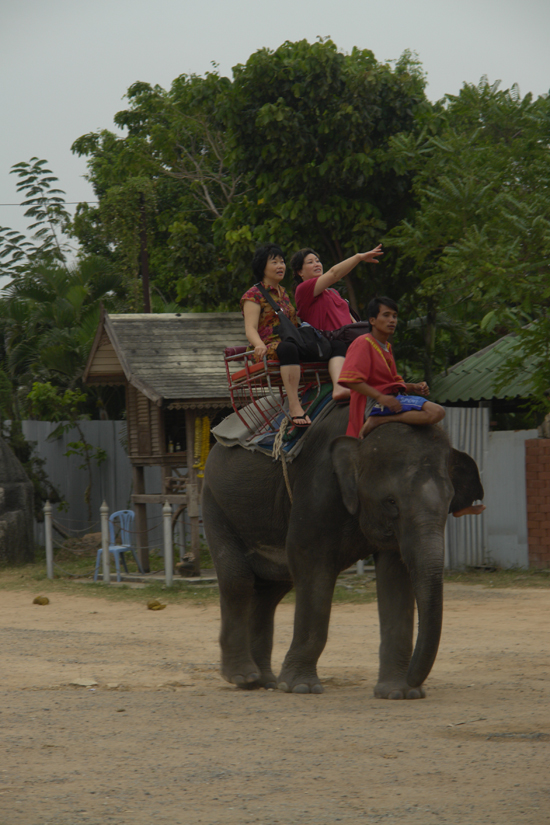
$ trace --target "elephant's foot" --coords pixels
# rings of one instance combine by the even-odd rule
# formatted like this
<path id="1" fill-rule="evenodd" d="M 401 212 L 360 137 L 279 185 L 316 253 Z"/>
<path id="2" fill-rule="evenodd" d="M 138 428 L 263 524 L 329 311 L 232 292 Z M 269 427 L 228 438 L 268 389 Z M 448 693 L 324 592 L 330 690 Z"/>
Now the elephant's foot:
<path id="1" fill-rule="evenodd" d="M 318 678 L 316 672 L 307 671 L 301 672 L 299 670 L 293 671 L 284 668 L 279 676 L 277 687 L 278 689 L 288 693 L 303 694 L 322 694 L 324 690 Z"/>
<path id="2" fill-rule="evenodd" d="M 404 682 L 394 681 L 379 682 L 374 689 L 374 694 L 376 698 L 389 699 L 418 699 L 425 698 L 426 693 L 423 687 L 412 688 Z"/>
<path id="3" fill-rule="evenodd" d="M 261 687 L 260 680 L 261 676 L 258 668 L 255 662 L 251 661 L 237 662 L 222 662 L 221 673 L 224 679 L 242 689 L 255 689 Z"/>
<path id="4" fill-rule="evenodd" d="M 277 680 L 275 676 L 271 671 L 261 672 L 254 662 L 249 662 L 238 665 L 234 664 L 230 665 L 223 665 L 221 673 L 225 680 L 243 690 L 252 690 L 261 688 L 270 689 L 277 689 Z"/>
<path id="5" fill-rule="evenodd" d="M 277 677 L 271 672 L 266 673 L 262 673 L 260 678 L 261 686 L 267 690 L 270 689 L 274 690 L 278 688 L 277 681 Z"/>

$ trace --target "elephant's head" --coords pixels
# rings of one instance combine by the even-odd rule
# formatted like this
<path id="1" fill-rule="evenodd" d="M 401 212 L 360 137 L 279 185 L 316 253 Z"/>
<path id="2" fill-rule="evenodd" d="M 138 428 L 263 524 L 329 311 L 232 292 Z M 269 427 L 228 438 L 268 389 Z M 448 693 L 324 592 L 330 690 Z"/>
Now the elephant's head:
<path id="1" fill-rule="evenodd" d="M 387 424 L 376 429 L 362 441 L 346 436 L 338 437 L 331 445 L 332 459 L 346 509 L 358 518 L 363 533 L 378 552 L 398 550 L 411 575 L 418 610 L 419 624 L 415 649 L 410 665 L 407 680 L 412 687 L 421 685 L 430 671 L 436 656 L 441 632 L 444 553 L 444 531 L 447 514 L 466 507 L 484 496 L 475 462 L 466 454 L 453 450 L 444 431 L 438 427 L 413 427 L 403 424 Z"/>

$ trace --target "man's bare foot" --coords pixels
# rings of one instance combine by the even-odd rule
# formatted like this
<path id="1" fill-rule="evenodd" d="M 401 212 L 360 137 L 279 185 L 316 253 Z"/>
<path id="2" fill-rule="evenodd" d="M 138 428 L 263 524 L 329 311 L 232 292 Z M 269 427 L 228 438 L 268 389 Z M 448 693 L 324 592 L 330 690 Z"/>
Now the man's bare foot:
<path id="1" fill-rule="evenodd" d="M 473 505 L 469 507 L 460 510 L 452 513 L 453 516 L 457 518 L 469 514 L 474 515 L 478 515 L 482 513 L 486 509 L 485 505 L 479 504 L 481 505 Z"/>
<path id="2" fill-rule="evenodd" d="M 350 399 L 351 392 L 350 389 L 343 386 L 338 383 L 334 385 L 332 395 L 333 400 L 337 402 L 346 400 Z"/>
<path id="3" fill-rule="evenodd" d="M 385 423 L 384 416 L 370 416 L 367 420 L 363 425 L 359 433 L 359 438 L 362 439 L 366 437 L 373 429 L 382 424 Z"/>

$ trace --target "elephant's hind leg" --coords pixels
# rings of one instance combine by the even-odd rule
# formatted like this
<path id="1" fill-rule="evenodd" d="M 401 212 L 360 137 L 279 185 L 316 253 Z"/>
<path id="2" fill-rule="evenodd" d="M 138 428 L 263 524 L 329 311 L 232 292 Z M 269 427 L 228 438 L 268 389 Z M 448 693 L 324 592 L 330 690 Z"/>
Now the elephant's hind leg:
<path id="1" fill-rule="evenodd" d="M 250 582 L 245 577 L 237 579 L 232 578 L 230 588 L 225 588 L 221 580 L 219 581 L 220 589 L 221 621 L 220 641 L 221 651 L 221 671 L 223 678 L 243 689 L 252 689 L 261 687 L 261 669 L 254 659 L 251 649 L 250 621 L 253 596 L 253 575 Z"/>
<path id="2" fill-rule="evenodd" d="M 245 548 L 208 488 L 205 484 L 202 501 L 205 529 L 208 542 L 215 564 L 220 592 L 221 620 L 220 642 L 221 650 L 221 671 L 223 678 L 243 689 L 260 688 L 260 669 L 252 654 L 250 629 L 253 612 L 255 576 L 245 556 Z"/>
<path id="3" fill-rule="evenodd" d="M 425 692 L 422 687 L 412 688 L 407 682 L 407 673 L 412 655 L 415 601 L 410 575 L 398 552 L 385 551 L 375 556 L 378 605 L 381 636 L 379 678 L 374 693 L 377 698 L 394 699 L 413 699 L 424 698 Z"/>

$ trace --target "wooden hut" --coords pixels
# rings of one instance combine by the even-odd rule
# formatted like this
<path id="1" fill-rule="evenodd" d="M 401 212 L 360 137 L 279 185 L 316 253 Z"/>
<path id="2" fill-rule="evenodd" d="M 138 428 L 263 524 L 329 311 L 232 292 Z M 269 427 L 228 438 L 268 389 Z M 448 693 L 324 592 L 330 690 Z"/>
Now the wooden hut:
<path id="1" fill-rule="evenodd" d="M 195 561 L 195 572 L 199 574 L 199 484 L 194 457 L 196 420 L 208 415 L 211 421 L 228 413 L 231 407 L 223 357 L 224 347 L 246 344 L 241 313 L 196 313 L 108 315 L 104 310 L 83 376 L 84 383 L 109 385 L 124 384 L 126 392 L 128 451 L 133 468 L 133 490 L 132 501 L 136 515 L 137 545 L 144 570 L 149 571 L 146 504 L 169 502 L 179 510 L 186 507 L 191 525 L 191 547 Z M 151 493 L 145 490 L 144 467 L 150 465 L 161 466 L 162 489 Z"/>

